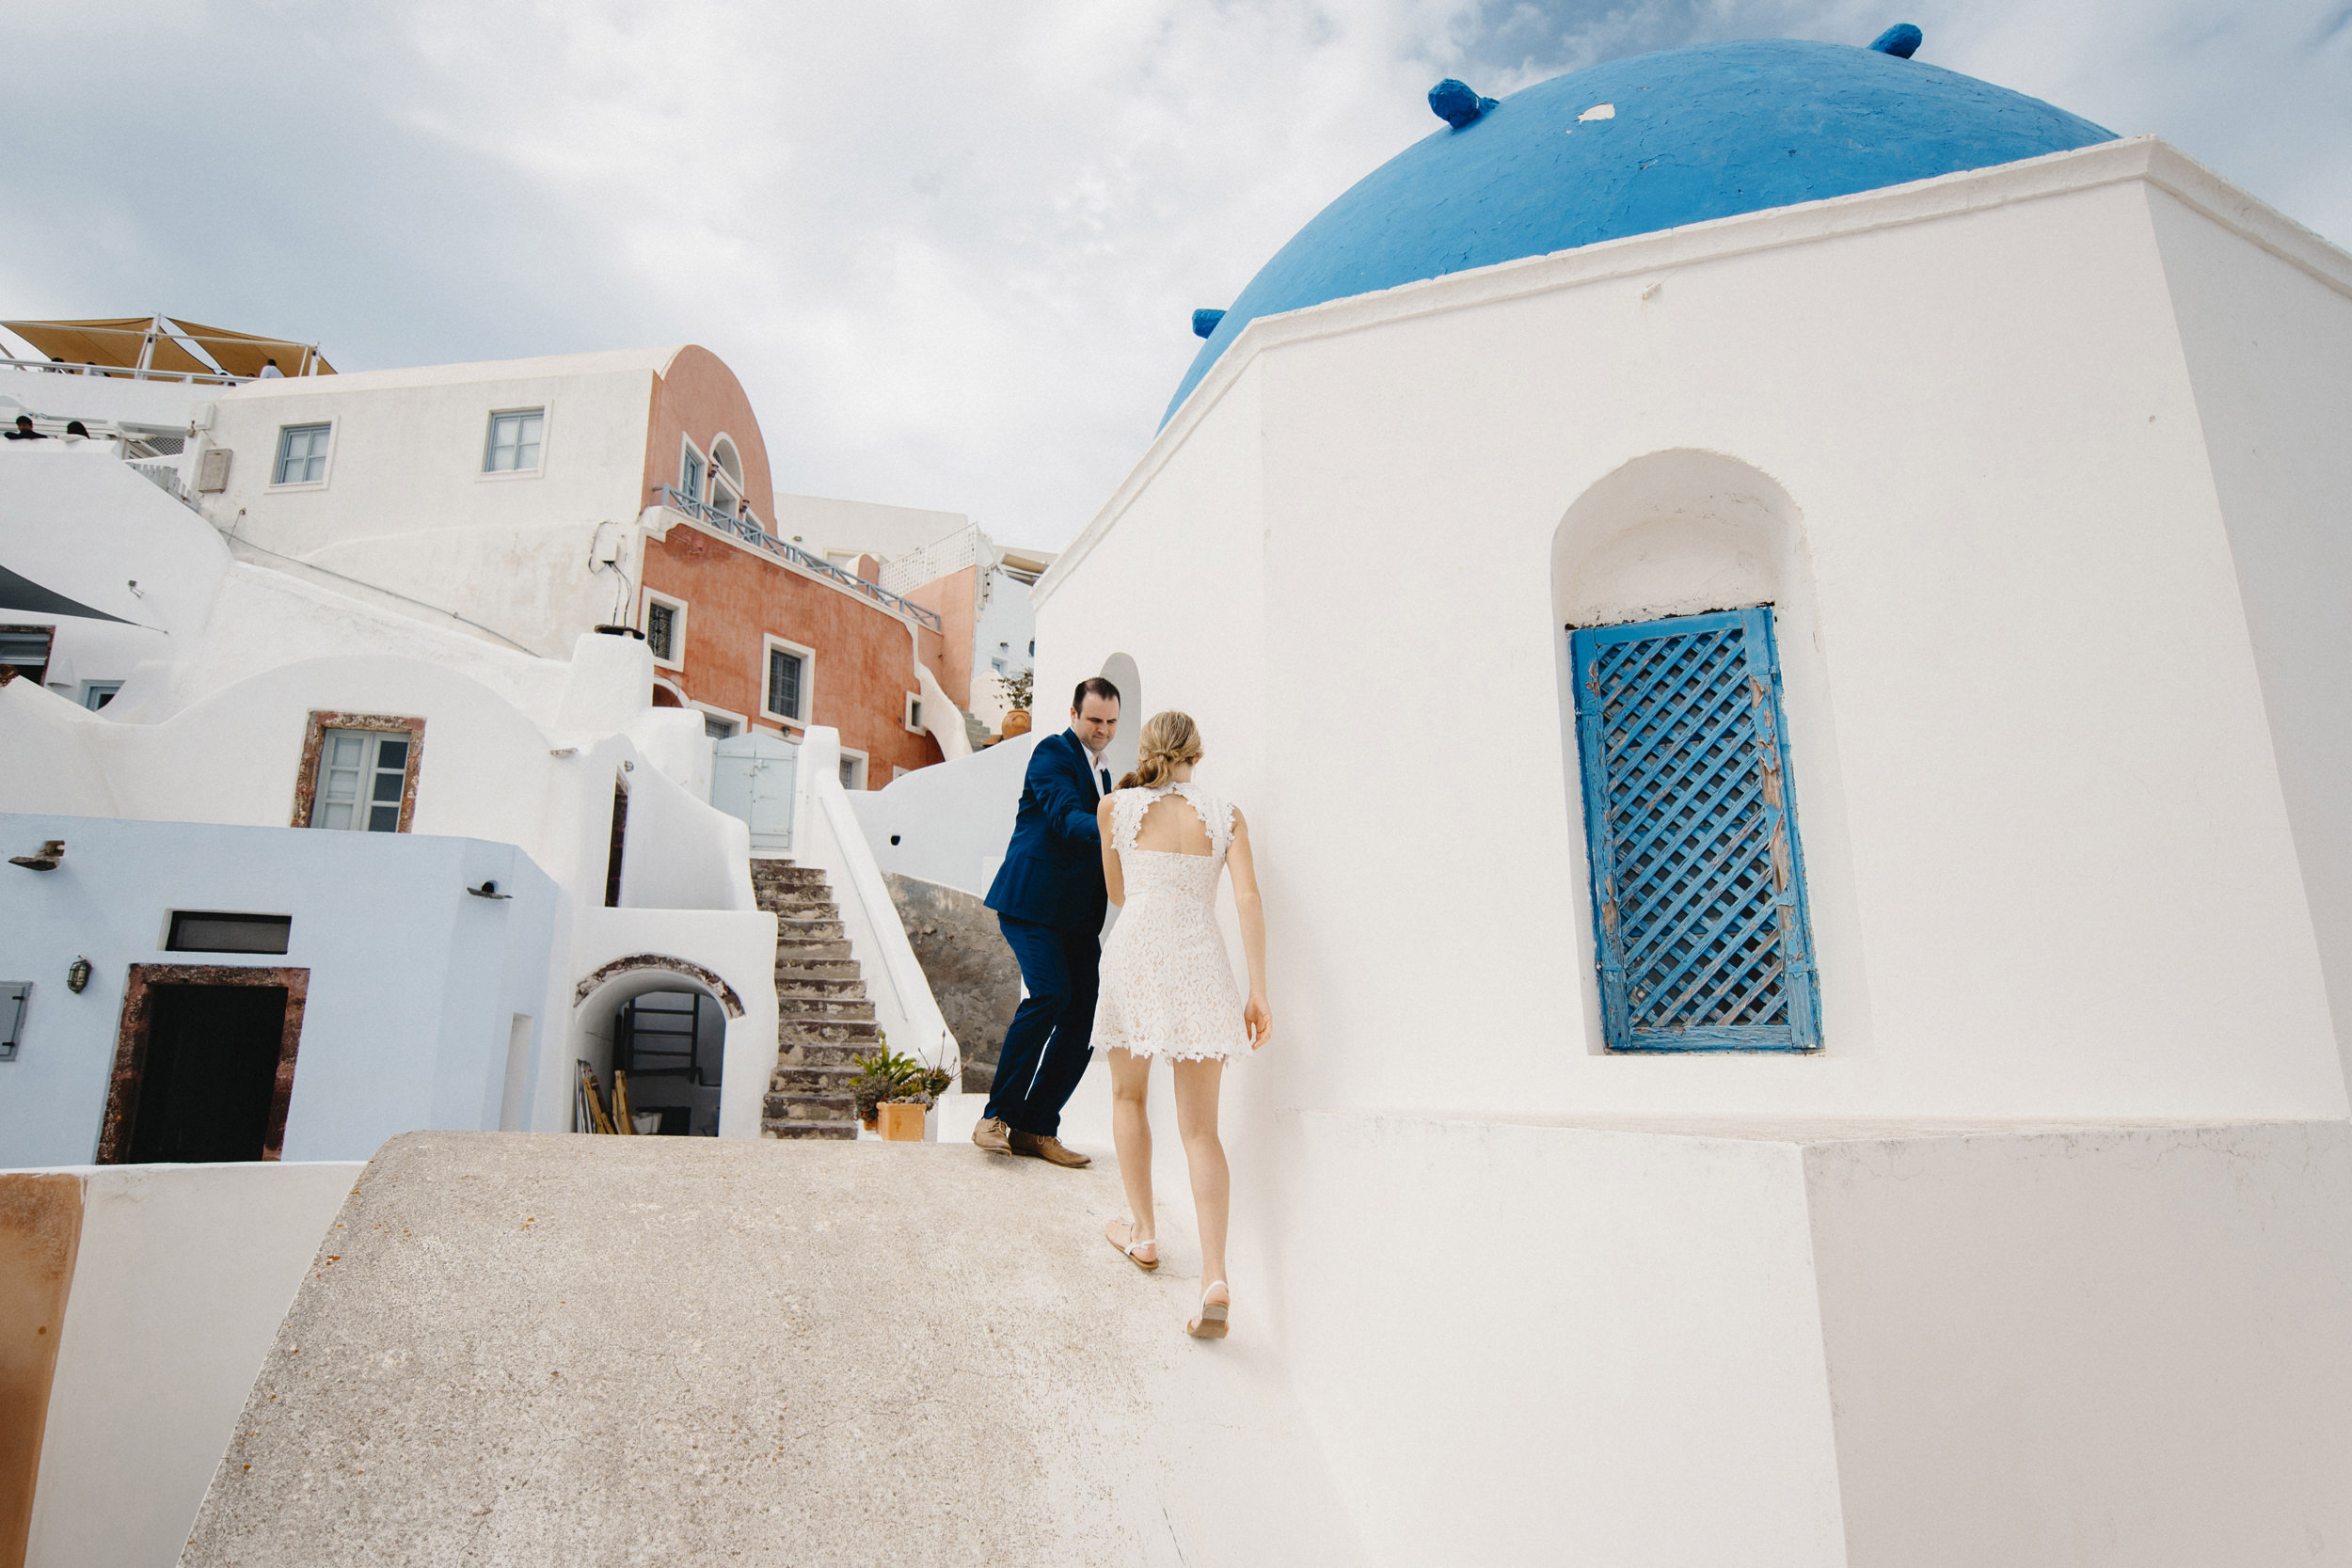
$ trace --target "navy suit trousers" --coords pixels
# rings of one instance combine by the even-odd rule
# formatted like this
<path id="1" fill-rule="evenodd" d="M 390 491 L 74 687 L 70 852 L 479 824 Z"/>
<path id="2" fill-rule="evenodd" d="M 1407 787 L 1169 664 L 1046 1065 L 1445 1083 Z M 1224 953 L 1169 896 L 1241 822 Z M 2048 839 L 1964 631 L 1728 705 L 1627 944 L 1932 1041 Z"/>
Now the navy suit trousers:
<path id="1" fill-rule="evenodd" d="M 1066 930 L 1000 913 L 1000 929 L 1018 960 L 1028 994 L 1008 1027 L 985 1115 L 1003 1119 L 1011 1130 L 1045 1136 L 1057 1135 L 1061 1109 L 1079 1083 L 1091 1058 L 1090 1039 L 1097 995 L 1100 949 L 1095 929 Z"/>

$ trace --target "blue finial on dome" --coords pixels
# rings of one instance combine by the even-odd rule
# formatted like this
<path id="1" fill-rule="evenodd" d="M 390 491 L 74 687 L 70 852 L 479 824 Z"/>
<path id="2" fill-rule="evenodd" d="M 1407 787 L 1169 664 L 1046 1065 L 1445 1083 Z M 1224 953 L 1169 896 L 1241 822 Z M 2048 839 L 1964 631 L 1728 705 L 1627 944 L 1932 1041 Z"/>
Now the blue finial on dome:
<path id="1" fill-rule="evenodd" d="M 1483 97 L 1459 79 L 1447 78 L 1433 87 L 1427 95 L 1430 109 L 1455 130 L 1460 130 L 1476 121 L 1486 112 L 1498 106 L 1497 100 Z"/>
<path id="2" fill-rule="evenodd" d="M 1925 39 L 1921 29 L 1910 23 L 1901 23 L 1890 27 L 1867 46 L 1871 50 L 1902 58 L 1911 58 Z"/>
<path id="3" fill-rule="evenodd" d="M 1205 339 L 1211 336 L 1227 312 L 1223 309 L 1195 309 L 1191 317 L 1191 327 L 1195 336 Z"/>

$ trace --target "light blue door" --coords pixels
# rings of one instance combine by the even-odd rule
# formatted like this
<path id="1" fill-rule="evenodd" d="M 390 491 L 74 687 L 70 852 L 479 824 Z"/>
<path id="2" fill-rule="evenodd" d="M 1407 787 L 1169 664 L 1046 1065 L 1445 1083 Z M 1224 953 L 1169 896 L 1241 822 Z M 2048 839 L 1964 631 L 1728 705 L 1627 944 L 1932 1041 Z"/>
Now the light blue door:
<path id="1" fill-rule="evenodd" d="M 1821 1044 L 1811 940 L 1770 606 L 1570 632 L 1605 1040 L 1609 1051 L 1818 1050 Z"/>
<path id="2" fill-rule="evenodd" d="M 767 731 L 758 730 L 715 742 L 711 805 L 748 823 L 753 851 L 789 852 L 791 846 L 799 747 Z"/>

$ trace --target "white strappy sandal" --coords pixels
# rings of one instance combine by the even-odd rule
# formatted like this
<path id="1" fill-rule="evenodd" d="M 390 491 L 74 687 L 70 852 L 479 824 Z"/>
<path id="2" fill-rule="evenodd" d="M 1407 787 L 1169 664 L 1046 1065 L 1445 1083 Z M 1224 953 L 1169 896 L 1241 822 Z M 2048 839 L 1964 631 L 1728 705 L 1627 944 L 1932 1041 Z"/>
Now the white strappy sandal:
<path id="1" fill-rule="evenodd" d="M 1219 1338 L 1227 1337 L 1229 1331 L 1228 1319 L 1230 1302 L 1213 1302 L 1208 1299 L 1208 1291 L 1225 1286 L 1226 1282 L 1219 1280 L 1204 1287 L 1200 1313 L 1196 1319 L 1186 1324 L 1186 1334 L 1198 1338 Z"/>
<path id="2" fill-rule="evenodd" d="M 1110 1227 L 1122 1222 L 1114 1220 L 1105 1225 L 1104 1234 L 1107 1241 L 1139 1269 L 1149 1272 L 1156 1271 L 1161 1263 L 1156 1257 L 1148 1260 L 1136 1255 L 1145 1249 L 1157 1250 L 1156 1238 L 1148 1238 L 1138 1242 L 1131 1240 L 1136 1227 L 1132 1220 L 1125 1222 L 1131 1241 L 1123 1244 L 1110 1236 Z"/>

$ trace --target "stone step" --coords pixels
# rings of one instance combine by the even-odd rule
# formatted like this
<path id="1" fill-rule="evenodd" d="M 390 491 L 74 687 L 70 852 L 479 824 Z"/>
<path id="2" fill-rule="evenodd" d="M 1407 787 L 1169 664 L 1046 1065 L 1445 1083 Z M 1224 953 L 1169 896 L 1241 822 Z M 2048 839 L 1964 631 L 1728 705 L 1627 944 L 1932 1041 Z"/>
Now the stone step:
<path id="1" fill-rule="evenodd" d="M 779 1000 L 798 997 L 865 999 L 866 994 L 861 975 L 788 975 L 779 974 L 774 982 Z"/>
<path id="2" fill-rule="evenodd" d="M 778 1000 L 780 1022 L 803 1022 L 814 1021 L 874 1021 L 876 1004 L 866 998 L 785 996 L 780 994 Z"/>
<path id="3" fill-rule="evenodd" d="M 756 901 L 762 911 L 795 919 L 813 918 L 839 918 L 838 903 L 827 896 L 780 896 L 762 895 Z"/>
<path id="4" fill-rule="evenodd" d="M 790 962 L 778 961 L 773 974 L 779 984 L 804 979 L 862 979 L 862 970 L 854 959 L 815 959 Z"/>
<path id="5" fill-rule="evenodd" d="M 841 1121 L 853 1122 L 857 1119 L 853 1097 L 848 1096 L 827 1096 L 787 1092 L 768 1094 L 764 1102 L 764 1119 L 806 1122 Z"/>
<path id="6" fill-rule="evenodd" d="M 826 874 L 821 868 L 793 866 L 778 863 L 754 862 L 750 878 L 755 887 L 788 888 L 823 887 L 828 885 Z"/>
<path id="7" fill-rule="evenodd" d="M 778 940 L 780 948 L 786 942 L 799 943 L 803 942 L 842 940 L 845 936 L 842 923 L 837 915 L 822 918 L 801 918 L 783 916 L 778 919 Z"/>
<path id="8" fill-rule="evenodd" d="M 771 1091 L 776 1093 L 798 1093 L 853 1098 L 853 1086 L 862 1070 L 846 1063 L 842 1065 L 814 1065 L 778 1066 L 771 1074 Z"/>
<path id="9" fill-rule="evenodd" d="M 776 1069 L 770 1076 L 770 1082 L 774 1082 L 774 1072 L 847 1072 L 852 1080 L 866 1069 L 859 1067 L 859 1055 L 873 1055 L 873 1051 L 851 1051 L 849 1046 L 801 1046 L 797 1051 L 780 1051 L 776 1055 Z"/>
<path id="10" fill-rule="evenodd" d="M 769 1119 L 763 1118 L 762 1137 L 780 1139 L 826 1139 L 845 1141 L 854 1141 L 858 1134 L 859 1123 L 853 1119 L 844 1122 L 803 1122 Z"/>
<path id="11" fill-rule="evenodd" d="M 778 1035 L 780 1053 L 794 1047 L 836 1046 L 869 1053 L 881 1045 L 880 1025 L 871 1020 L 826 1019 L 787 1019 L 780 1021 Z"/>
<path id="12" fill-rule="evenodd" d="M 779 967 L 809 960 L 850 960 L 854 958 L 848 940 L 815 940 L 798 941 L 780 938 L 777 944 L 777 963 Z"/>

